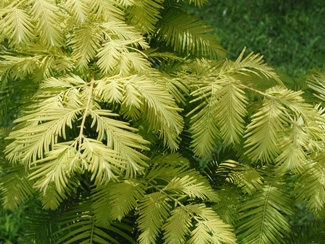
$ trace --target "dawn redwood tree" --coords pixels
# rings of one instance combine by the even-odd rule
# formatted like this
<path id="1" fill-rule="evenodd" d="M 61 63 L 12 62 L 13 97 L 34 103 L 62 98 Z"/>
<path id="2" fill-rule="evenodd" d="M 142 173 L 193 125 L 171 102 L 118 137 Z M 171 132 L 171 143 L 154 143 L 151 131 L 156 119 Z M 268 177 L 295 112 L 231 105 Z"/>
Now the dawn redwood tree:
<path id="1" fill-rule="evenodd" d="M 205 23 L 186 14 L 183 1 L 163 0 L 5 0 L 0 2 L 0 72 L 2 85 L 1 164 L 3 174 L 1 188 L 3 207 L 12 210 L 24 202 L 27 206 L 24 230 L 25 243 L 193 243 L 226 243 L 263 244 L 291 242 L 288 216 L 294 214 L 293 203 L 304 203 L 319 221 L 325 217 L 325 124 L 323 102 L 325 94 L 325 74 L 320 70 L 308 75 L 308 85 L 315 91 L 314 104 L 305 100 L 303 91 L 294 91 L 287 88 L 273 69 L 265 64 L 259 54 L 245 54 L 245 48 L 235 61 L 228 60 L 224 51 L 214 36 L 207 34 L 212 30 Z M 291 235 L 295 243 L 306 243 L 316 236 L 312 230 Z M 5 117 L 15 116 L 5 107 L 18 114 L 13 126 L 4 123 Z M 207 0 L 190 0 L 186 2 L 200 6 Z M 320 227 L 319 222 L 314 222 L 314 230 Z"/>

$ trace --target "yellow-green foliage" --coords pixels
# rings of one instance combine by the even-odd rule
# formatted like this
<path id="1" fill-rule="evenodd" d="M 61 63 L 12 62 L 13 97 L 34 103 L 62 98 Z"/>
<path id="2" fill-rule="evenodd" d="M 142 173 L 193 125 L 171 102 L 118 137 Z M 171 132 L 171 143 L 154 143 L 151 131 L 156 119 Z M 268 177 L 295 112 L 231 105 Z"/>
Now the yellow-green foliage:
<path id="1" fill-rule="evenodd" d="M 314 106 L 306 102 L 301 91 L 293 91 L 286 88 L 274 70 L 265 64 L 259 54 L 245 54 L 245 48 L 236 61 L 226 60 L 224 51 L 215 37 L 207 34 L 211 29 L 201 21 L 182 11 L 182 1 L 143 0 L 6 0 L 0 3 L 0 75 L 3 88 L 25 93 L 20 100 L 19 115 L 1 150 L 4 154 L 1 160 L 5 175 L 1 180 L 2 201 L 5 208 L 12 209 L 25 202 L 33 205 L 34 216 L 26 218 L 31 224 L 26 227 L 26 240 L 32 243 L 124 243 L 135 242 L 143 244 L 158 243 L 282 243 L 290 229 L 286 215 L 292 214 L 291 199 L 285 195 L 289 190 L 284 183 L 290 174 L 299 177 L 296 188 L 292 193 L 298 201 L 307 202 L 307 209 L 314 212 L 318 218 L 324 218 L 325 184 L 321 176 L 324 171 L 324 119 L 322 105 Z M 196 170 L 198 157 L 208 157 L 223 147 L 237 152 L 224 158 L 233 160 L 209 165 L 211 170 L 203 169 L 209 180 Z M 317 92 L 320 99 L 324 98 L 324 74 L 317 70 L 309 79 L 310 86 Z M 15 86 L 25 82 L 32 85 L 35 90 L 26 90 L 24 86 Z M 191 1 L 200 7 L 205 1 Z M 225 197 L 233 190 L 233 200 Z"/>

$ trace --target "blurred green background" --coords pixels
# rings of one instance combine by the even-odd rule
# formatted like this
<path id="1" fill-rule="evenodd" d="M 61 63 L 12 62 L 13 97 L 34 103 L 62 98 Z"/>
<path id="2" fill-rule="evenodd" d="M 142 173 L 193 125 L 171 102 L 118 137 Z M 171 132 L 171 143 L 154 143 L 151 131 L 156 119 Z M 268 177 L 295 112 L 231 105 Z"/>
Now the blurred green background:
<path id="1" fill-rule="evenodd" d="M 189 6 L 188 11 L 194 15 L 203 19 L 214 28 L 215 33 L 221 41 L 222 46 L 227 50 L 228 58 L 235 59 L 246 45 L 248 51 L 258 52 L 264 55 L 266 62 L 279 71 L 290 76 L 295 76 L 299 74 L 306 74 L 308 70 L 317 66 L 324 67 L 325 61 L 325 0 L 263 0 L 209 0 L 211 1 L 200 9 Z M 13 243 L 21 243 L 22 239 L 22 232 L 23 224 L 22 217 L 24 213 L 24 205 L 14 212 L 5 211 L 0 209 L 0 243 L 10 244 Z M 304 218 L 310 218 L 305 213 Z M 295 220 L 298 224 L 299 219 Z"/>
<path id="2" fill-rule="evenodd" d="M 304 74 L 310 69 L 316 66 L 324 68 L 325 60 L 325 0 L 216 0 L 211 0 L 205 6 L 198 10 L 190 7 L 190 12 L 204 20 L 213 27 L 222 45 L 228 51 L 228 58 L 235 59 L 246 45 L 248 52 L 254 51 L 262 54 L 267 63 L 282 73 L 292 76 L 298 74 Z"/>

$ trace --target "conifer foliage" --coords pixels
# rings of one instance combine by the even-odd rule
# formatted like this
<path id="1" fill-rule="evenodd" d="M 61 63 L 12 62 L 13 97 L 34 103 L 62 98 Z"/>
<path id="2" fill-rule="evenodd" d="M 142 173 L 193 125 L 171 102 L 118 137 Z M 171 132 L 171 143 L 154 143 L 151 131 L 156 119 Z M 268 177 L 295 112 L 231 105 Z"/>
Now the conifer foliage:
<path id="1" fill-rule="evenodd" d="M 244 50 L 235 61 L 228 60 L 216 37 L 208 34 L 211 29 L 200 20 L 190 16 L 183 9 L 184 1 L 158 0 L 5 0 L 0 3 L 0 74 L 2 94 L 15 94 L 12 99 L 1 99 L 1 106 L 14 108 L 18 115 L 12 125 L 1 128 L 1 195 L 3 207 L 13 210 L 22 203 L 28 205 L 24 235 L 27 243 L 165 243 L 169 244 L 184 243 L 249 243 L 256 244 L 283 243 L 290 240 L 290 226 L 287 216 L 294 214 L 293 202 L 305 204 L 319 221 L 325 218 L 325 154 L 324 111 L 323 107 L 325 79 L 324 72 L 318 69 L 307 77 L 308 86 L 314 93 L 317 106 L 305 100 L 304 91 L 293 91 L 286 87 L 273 69 L 263 62 L 262 56 L 253 53 L 246 55 Z M 200 6 L 207 1 L 193 0 L 187 2 Z"/>

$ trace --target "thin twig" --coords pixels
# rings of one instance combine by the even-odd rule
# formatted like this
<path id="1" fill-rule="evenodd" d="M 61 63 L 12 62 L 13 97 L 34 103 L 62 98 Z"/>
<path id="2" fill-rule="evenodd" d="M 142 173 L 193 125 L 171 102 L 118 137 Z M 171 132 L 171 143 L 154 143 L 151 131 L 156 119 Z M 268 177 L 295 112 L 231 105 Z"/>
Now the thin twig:
<path id="1" fill-rule="evenodd" d="M 79 136 L 79 150 L 80 150 L 82 142 L 83 134 L 86 118 L 87 117 L 91 102 L 92 98 L 93 88 L 95 80 L 95 72 L 93 72 L 92 75 L 92 79 L 90 83 L 90 89 L 87 103 L 83 117 L 81 124 L 81 126 Z"/>

